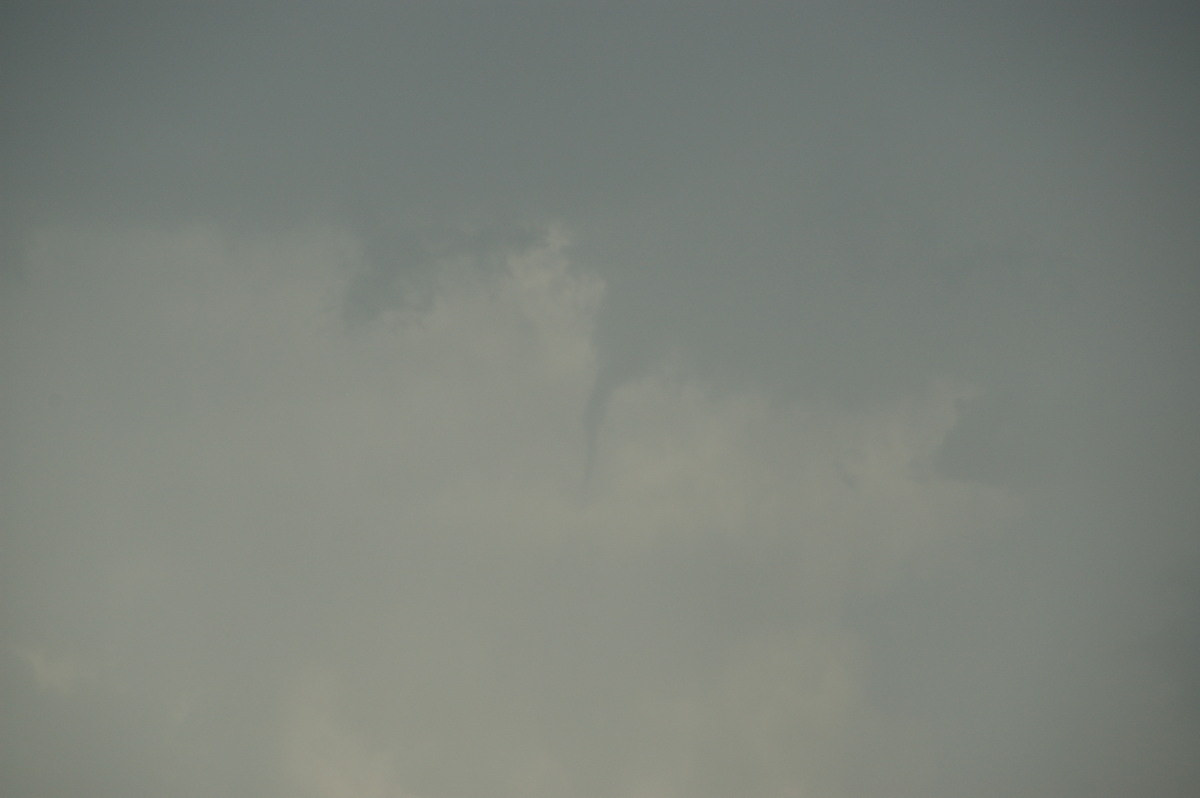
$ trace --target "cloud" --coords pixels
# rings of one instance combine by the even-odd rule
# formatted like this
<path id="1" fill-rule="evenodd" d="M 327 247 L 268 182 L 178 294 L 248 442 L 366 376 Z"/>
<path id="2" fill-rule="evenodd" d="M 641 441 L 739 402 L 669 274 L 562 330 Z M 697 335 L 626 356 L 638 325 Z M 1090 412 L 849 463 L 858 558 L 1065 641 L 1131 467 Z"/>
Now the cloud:
<path id="1" fill-rule="evenodd" d="M 17 655 L 28 667 L 38 689 L 47 691 L 63 696 L 68 696 L 81 684 L 93 678 L 92 674 L 84 665 L 69 658 L 50 655 L 40 648 L 34 647 L 22 647 L 17 650 Z"/>
<path id="2" fill-rule="evenodd" d="M 780 402 L 760 392 L 715 390 L 667 362 L 612 391 L 598 429 L 592 474 L 586 484 L 583 418 L 596 378 L 595 328 L 604 282 L 570 263 L 570 236 L 552 227 L 537 242 L 486 267 L 472 257 L 444 258 L 430 302 L 396 307 L 349 325 L 339 310 L 362 253 L 354 237 L 327 227 L 243 239 L 200 227 L 173 232 L 63 228 L 44 231 L 28 259 L 28 279 L 9 316 L 20 491 L 5 507 L 30 555 L 14 589 L 24 600 L 19 629 L 62 637 L 106 660 L 106 687 L 159 705 L 144 731 L 183 728 L 206 756 L 244 761 L 243 794 L 266 783 L 316 796 L 347 796 L 715 794 L 740 784 L 742 794 L 837 794 L 864 727 L 888 723 L 868 697 L 868 643 L 843 621 L 846 602 L 961 563 L 954 560 L 979 530 L 1021 512 L 1015 498 L 998 489 L 942 478 L 931 465 L 970 390 L 940 381 L 903 401 L 858 412 Z M 40 657 L 42 674 L 67 672 Z M 82 563 L 54 552 L 87 553 Z"/>
<path id="3" fill-rule="evenodd" d="M 12 3 L 1 26 L 0 119 L 0 398 L 0 794 L 74 796 L 334 794 L 616 796 L 792 795 L 917 797 L 1200 793 L 1200 730 L 1196 458 L 1197 212 L 1196 15 L 1169 9 L 970 8 L 950 15 L 931 4 L 757 4 L 732 17 L 720 4 L 338 4 L 145 5 Z"/>

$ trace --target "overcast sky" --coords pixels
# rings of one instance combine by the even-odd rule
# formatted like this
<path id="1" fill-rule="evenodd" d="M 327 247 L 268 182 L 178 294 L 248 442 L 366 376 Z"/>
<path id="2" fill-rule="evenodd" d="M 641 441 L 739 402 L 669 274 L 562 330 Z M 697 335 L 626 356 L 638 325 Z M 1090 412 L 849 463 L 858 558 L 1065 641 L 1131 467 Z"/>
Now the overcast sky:
<path id="1" fill-rule="evenodd" d="M 0 21 L 0 792 L 18 798 L 1084 798 L 1200 795 L 1200 102 L 1200 16 L 1185 3 L 949 2 L 5 2 Z"/>

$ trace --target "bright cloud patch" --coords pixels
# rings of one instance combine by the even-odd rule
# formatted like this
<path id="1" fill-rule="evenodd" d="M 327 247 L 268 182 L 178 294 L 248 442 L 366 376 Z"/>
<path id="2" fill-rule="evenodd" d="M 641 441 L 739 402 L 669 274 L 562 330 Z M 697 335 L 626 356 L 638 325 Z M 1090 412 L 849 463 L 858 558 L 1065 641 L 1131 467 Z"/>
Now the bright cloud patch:
<path id="1" fill-rule="evenodd" d="M 439 265 L 434 298 L 348 327 L 339 316 L 341 293 L 362 256 L 352 236 L 321 228 L 244 242 L 201 229 L 167 234 L 56 229 L 44 233 L 28 257 L 26 281 L 5 306 L 14 487 L 3 506 L 17 561 L 4 567 L 16 617 L 5 643 L 27 662 L 25 681 L 82 702 L 72 723 L 84 739 L 119 721 L 134 753 L 116 761 L 130 796 L 185 783 L 178 793 L 309 795 L 324 798 L 519 796 L 843 795 L 860 739 L 896 723 L 870 701 L 869 648 L 841 619 L 848 601 L 959 562 L 975 532 L 1017 511 L 1010 496 L 937 476 L 930 464 L 969 390 L 941 382 L 899 404 L 858 412 L 790 405 L 756 391 L 718 394 L 666 365 L 612 392 L 589 466 L 582 418 L 596 377 L 595 325 L 605 287 L 569 262 L 568 237 L 556 230 L 494 271 L 454 257 Z M 88 673 L 45 653 L 79 651 Z"/>

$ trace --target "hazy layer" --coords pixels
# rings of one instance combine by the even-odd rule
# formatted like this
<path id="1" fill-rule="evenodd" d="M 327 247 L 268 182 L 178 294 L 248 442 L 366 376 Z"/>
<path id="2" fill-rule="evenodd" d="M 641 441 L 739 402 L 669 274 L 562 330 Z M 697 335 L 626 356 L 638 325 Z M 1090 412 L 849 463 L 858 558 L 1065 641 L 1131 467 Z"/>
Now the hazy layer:
<path id="1" fill-rule="evenodd" d="M 936 3 L 691 4 L 551 3 L 289 4 L 16 4 L 0 12 L 1 353 L 0 792 L 44 796 L 731 796 L 1192 796 L 1200 787 L 1200 500 L 1195 487 L 1198 326 L 1196 18 L 1168 5 L 1007 4 L 988 9 Z"/>

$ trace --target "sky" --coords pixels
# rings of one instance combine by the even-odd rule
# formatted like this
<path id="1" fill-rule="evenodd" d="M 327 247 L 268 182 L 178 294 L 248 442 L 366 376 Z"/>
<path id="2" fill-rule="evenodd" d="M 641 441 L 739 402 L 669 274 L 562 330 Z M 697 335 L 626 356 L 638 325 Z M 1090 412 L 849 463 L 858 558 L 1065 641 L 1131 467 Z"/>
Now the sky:
<path id="1" fill-rule="evenodd" d="M 0 8 L 0 672 L 0 793 L 41 798 L 962 798 L 1200 795 L 1200 312 L 1199 14 L 1183 2 L 755 2 L 11 2 Z"/>

